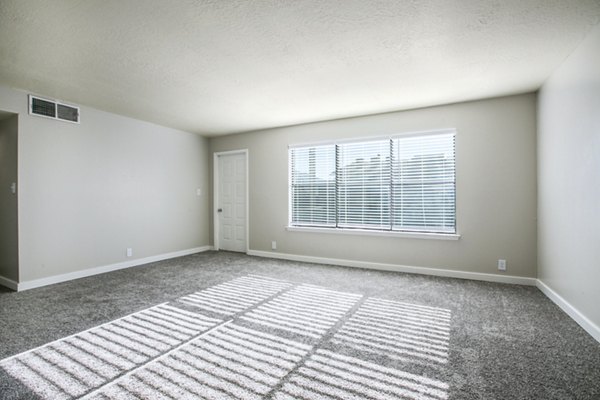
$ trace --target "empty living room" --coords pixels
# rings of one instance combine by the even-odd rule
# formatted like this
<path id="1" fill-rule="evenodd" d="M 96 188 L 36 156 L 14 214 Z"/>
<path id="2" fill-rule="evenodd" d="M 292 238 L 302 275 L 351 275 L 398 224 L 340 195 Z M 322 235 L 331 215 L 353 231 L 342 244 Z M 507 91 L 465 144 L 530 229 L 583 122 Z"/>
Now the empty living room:
<path id="1" fill-rule="evenodd" d="M 594 0 L 0 0 L 0 400 L 126 399 L 351 400 L 600 399 L 600 1 Z"/>

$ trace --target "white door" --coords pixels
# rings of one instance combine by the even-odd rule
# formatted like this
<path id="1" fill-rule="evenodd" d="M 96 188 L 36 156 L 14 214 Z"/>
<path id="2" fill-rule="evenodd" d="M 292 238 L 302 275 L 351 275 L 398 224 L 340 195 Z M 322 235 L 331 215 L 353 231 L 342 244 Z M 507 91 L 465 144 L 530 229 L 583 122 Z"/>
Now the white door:
<path id="1" fill-rule="evenodd" d="M 219 241 L 218 246 L 220 249 L 238 252 L 246 252 L 246 226 L 247 222 L 246 213 L 246 183 L 246 153 L 236 153 L 234 154 L 228 154 L 218 155 L 218 201 L 217 208 L 218 212 L 219 234 Z"/>

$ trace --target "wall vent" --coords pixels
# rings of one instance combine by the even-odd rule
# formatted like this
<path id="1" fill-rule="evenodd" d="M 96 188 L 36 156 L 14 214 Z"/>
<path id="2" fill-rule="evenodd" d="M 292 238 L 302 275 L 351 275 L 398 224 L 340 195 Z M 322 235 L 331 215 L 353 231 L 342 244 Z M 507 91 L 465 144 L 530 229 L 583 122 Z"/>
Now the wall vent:
<path id="1" fill-rule="evenodd" d="M 52 100 L 41 98 L 33 95 L 29 95 L 29 114 L 75 123 L 80 123 L 80 118 L 79 107 L 69 105 Z"/>

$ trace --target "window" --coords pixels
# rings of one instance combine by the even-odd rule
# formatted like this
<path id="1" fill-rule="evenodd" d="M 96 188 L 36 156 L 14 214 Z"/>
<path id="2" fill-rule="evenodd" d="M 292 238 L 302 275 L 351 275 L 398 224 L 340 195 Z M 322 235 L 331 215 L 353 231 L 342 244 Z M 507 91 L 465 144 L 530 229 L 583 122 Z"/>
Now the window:
<path id="1" fill-rule="evenodd" d="M 290 227 L 315 227 L 350 230 L 354 229 L 399 232 L 455 233 L 455 131 L 443 131 L 434 133 L 394 136 L 381 139 L 357 141 L 345 141 L 331 144 L 290 146 Z"/>
<path id="2" fill-rule="evenodd" d="M 291 202 L 291 211 L 292 225 L 305 226 L 336 227 L 336 189 L 336 178 L 335 145 L 326 145 L 297 148 L 290 151 L 292 169 Z"/>
<path id="3" fill-rule="evenodd" d="M 360 142 L 341 144 L 337 146 L 337 167 L 338 177 L 337 184 L 338 216 L 337 227 L 344 228 L 356 228 L 389 229 L 390 225 L 390 186 L 391 182 L 390 145 L 390 140 L 377 140 L 379 141 Z"/>

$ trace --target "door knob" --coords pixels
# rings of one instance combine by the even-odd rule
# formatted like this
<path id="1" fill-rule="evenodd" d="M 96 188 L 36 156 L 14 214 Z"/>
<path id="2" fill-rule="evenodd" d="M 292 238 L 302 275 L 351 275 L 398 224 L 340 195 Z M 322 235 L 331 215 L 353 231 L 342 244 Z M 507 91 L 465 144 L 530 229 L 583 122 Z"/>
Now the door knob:
<path id="1" fill-rule="evenodd" d="M 223 210 L 224 209 L 220 208 L 217 210 L 219 213 L 223 211 Z"/>

